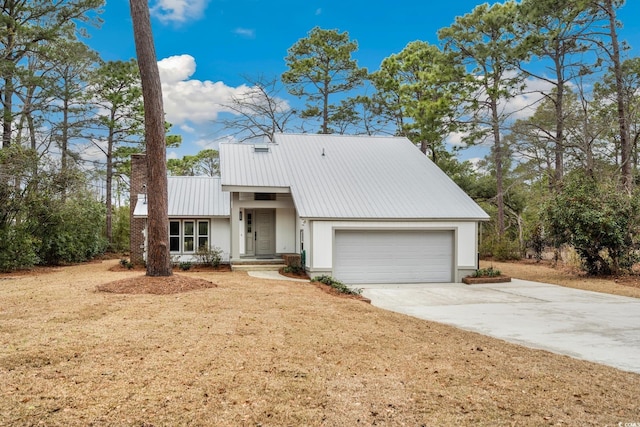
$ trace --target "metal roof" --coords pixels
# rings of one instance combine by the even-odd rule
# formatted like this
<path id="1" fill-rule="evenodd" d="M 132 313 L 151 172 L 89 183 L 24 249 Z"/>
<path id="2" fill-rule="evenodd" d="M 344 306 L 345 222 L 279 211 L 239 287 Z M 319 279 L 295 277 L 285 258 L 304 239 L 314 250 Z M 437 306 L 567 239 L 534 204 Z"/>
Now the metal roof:
<path id="1" fill-rule="evenodd" d="M 255 152 L 252 145 L 242 144 L 220 144 L 222 187 L 289 187 L 299 215 L 304 218 L 387 219 L 475 219 L 482 220 L 490 218 L 475 202 L 413 144 L 407 138 L 306 134 L 277 134 L 268 151 Z"/>
<path id="2" fill-rule="evenodd" d="M 216 177 L 182 176 L 168 176 L 168 213 L 169 217 L 230 217 L 230 192 L 222 191 L 220 178 Z M 144 194 L 138 196 L 138 202 L 134 210 L 134 216 L 139 217 L 147 217 L 147 206 L 145 202 L 146 198 Z"/>

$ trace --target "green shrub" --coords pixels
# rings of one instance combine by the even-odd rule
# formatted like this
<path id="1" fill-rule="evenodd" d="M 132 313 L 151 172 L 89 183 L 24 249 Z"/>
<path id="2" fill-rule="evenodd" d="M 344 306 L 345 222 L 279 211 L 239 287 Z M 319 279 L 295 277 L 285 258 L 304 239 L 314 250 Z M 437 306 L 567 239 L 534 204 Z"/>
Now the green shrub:
<path id="1" fill-rule="evenodd" d="M 501 276 L 501 271 L 492 267 L 487 267 L 489 268 L 479 269 L 471 275 L 473 276 L 471 277 L 497 277 Z"/>
<path id="2" fill-rule="evenodd" d="M 638 236 L 640 212 L 640 198 L 638 194 L 631 196 L 619 190 L 615 182 L 599 181 L 581 171 L 576 170 L 566 176 L 563 188 L 546 206 L 545 214 L 550 234 L 557 248 L 566 243 L 574 248 L 582 261 L 582 267 L 588 274 L 599 275 L 617 274 L 630 271 L 634 263 L 638 261 Z"/>
<path id="3" fill-rule="evenodd" d="M 115 209 L 112 217 L 113 219 L 112 234 L 112 242 L 110 250 L 117 252 L 126 251 L 129 247 L 130 225 L 129 206 L 122 206 Z"/>
<path id="4" fill-rule="evenodd" d="M 210 248 L 203 246 L 196 251 L 196 256 L 201 264 L 209 265 L 215 268 L 219 267 L 222 261 L 222 249 L 218 247 Z"/>
<path id="5" fill-rule="evenodd" d="M 529 239 L 527 242 L 527 247 L 533 251 L 534 256 L 537 261 L 541 260 L 544 249 L 547 244 L 545 237 L 544 228 L 542 222 L 537 222 L 533 227 L 531 231 Z"/>
<path id="6" fill-rule="evenodd" d="M 32 267 L 35 264 L 53 265 L 85 261 L 103 253 L 106 248 L 106 241 L 103 234 L 105 219 L 105 209 L 103 203 L 95 199 L 95 195 L 89 191 L 85 180 L 80 171 L 71 169 L 61 173 L 44 159 L 35 151 L 14 144 L 0 151 L 0 169 L 4 175 L 13 179 L 0 180 L 0 268 L 6 270 Z"/>
<path id="7" fill-rule="evenodd" d="M 191 269 L 192 267 L 192 263 L 187 261 L 183 261 L 185 262 L 180 262 L 179 267 L 182 271 L 187 271 Z"/>
<path id="8" fill-rule="evenodd" d="M 312 281 L 319 282 L 323 283 L 333 288 L 342 293 L 346 294 L 355 295 L 359 295 L 362 293 L 362 289 L 353 289 L 349 287 L 343 283 L 327 275 L 323 275 L 321 276 L 317 276 L 312 279 Z"/>
<path id="9" fill-rule="evenodd" d="M 48 265 L 57 265 L 63 263 L 83 262 L 103 253 L 107 247 L 107 243 L 102 233 L 102 224 L 104 220 L 104 206 L 98 201 L 80 197 L 63 202 L 59 200 L 42 201 L 39 205 L 33 207 L 29 223 L 33 236 L 38 238 L 40 244 L 36 251 L 42 263 Z"/>
<path id="10" fill-rule="evenodd" d="M 39 244 L 23 227 L 15 226 L 0 227 L 0 242 L 2 242 L 0 253 L 0 271 L 7 272 L 19 269 L 24 269 L 31 268 L 40 261 L 34 249 Z"/>
<path id="11" fill-rule="evenodd" d="M 300 266 L 288 265 L 290 266 L 286 266 L 283 268 L 283 272 L 291 274 L 300 274 L 304 273 L 304 268 L 303 268 Z"/>
<path id="12" fill-rule="evenodd" d="M 521 257 L 521 253 L 519 245 L 517 242 L 508 240 L 506 238 L 503 240 L 498 240 L 496 236 L 491 236 L 483 240 L 479 248 L 480 254 L 483 258 L 492 258 L 498 261 L 519 260 Z"/>
<path id="13" fill-rule="evenodd" d="M 120 260 L 120 265 L 128 269 L 133 269 L 134 267 L 134 265 L 129 259 L 123 258 L 121 259 Z"/>

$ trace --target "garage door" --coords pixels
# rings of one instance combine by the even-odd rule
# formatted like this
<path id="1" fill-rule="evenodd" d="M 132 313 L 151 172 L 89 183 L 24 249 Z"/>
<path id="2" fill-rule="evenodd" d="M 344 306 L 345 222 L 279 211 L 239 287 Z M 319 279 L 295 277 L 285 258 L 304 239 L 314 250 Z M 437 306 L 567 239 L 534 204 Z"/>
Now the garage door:
<path id="1" fill-rule="evenodd" d="M 335 235 L 334 263 L 333 276 L 337 279 L 349 284 L 379 283 L 452 282 L 453 269 L 453 231 L 402 231 L 336 230 Z"/>

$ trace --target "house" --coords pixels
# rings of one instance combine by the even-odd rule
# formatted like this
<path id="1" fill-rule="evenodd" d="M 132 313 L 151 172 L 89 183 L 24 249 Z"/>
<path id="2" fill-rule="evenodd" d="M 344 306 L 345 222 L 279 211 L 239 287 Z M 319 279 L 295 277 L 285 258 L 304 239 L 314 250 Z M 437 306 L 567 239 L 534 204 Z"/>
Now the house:
<path id="1" fill-rule="evenodd" d="M 403 283 L 460 281 L 463 277 L 477 269 L 478 224 L 489 216 L 445 174 L 406 138 L 301 134 L 278 134 L 270 144 L 220 144 L 220 179 L 210 178 L 209 190 L 199 180 L 203 178 L 171 177 L 169 189 L 170 207 L 169 215 L 175 231 L 174 237 L 181 242 L 174 255 L 183 257 L 192 254 L 195 246 L 188 242 L 198 238 L 199 220 L 208 225 L 205 242 L 221 247 L 227 260 L 232 263 L 248 258 L 269 258 L 287 253 L 303 253 L 304 266 L 310 275 L 328 274 L 346 283 Z M 133 216 L 137 221 L 144 220 L 145 210 L 138 205 L 143 195 L 136 187 L 138 195 Z"/>
<path id="2" fill-rule="evenodd" d="M 229 262 L 230 234 L 230 193 L 221 191 L 221 182 L 219 177 L 169 176 L 168 181 L 169 246 L 172 257 L 176 262 L 189 261 L 197 261 L 196 253 L 198 248 L 220 248 L 222 252 L 222 262 Z M 132 159 L 131 190 L 131 226 L 130 249 L 132 262 L 141 263 L 145 260 L 147 207 L 146 198 L 146 159 L 144 154 L 133 154 Z"/>

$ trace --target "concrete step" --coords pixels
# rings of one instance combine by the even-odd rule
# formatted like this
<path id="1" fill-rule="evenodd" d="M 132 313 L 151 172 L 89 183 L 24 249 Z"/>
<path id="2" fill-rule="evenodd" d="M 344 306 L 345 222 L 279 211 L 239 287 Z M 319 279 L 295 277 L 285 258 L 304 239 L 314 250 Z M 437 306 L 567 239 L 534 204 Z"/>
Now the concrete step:
<path id="1" fill-rule="evenodd" d="M 232 263 L 232 271 L 277 271 L 281 268 L 285 267 L 285 265 L 281 263 L 277 264 L 271 263 L 263 264 L 265 263 L 259 264 L 254 264 L 242 263 L 240 264 Z"/>

